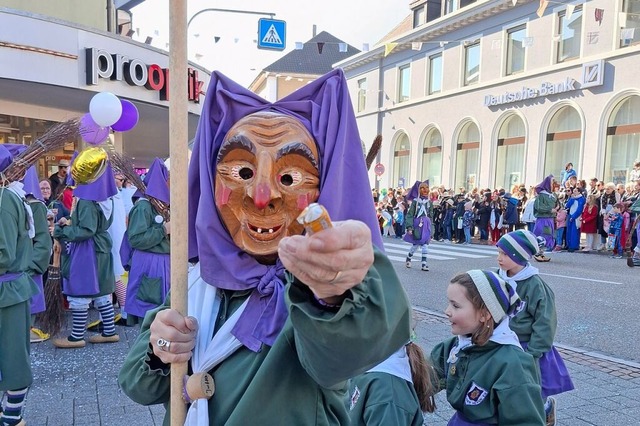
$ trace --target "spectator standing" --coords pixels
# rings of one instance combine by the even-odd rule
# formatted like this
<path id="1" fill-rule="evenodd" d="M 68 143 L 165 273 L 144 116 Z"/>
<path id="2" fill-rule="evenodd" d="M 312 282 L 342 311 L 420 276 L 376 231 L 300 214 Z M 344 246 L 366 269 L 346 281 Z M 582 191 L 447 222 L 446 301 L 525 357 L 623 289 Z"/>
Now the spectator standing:
<path id="1" fill-rule="evenodd" d="M 639 180 L 640 180 L 640 160 L 634 162 L 632 169 L 629 174 L 629 177 L 630 181 L 635 182 Z"/>
<path id="2" fill-rule="evenodd" d="M 578 187 L 574 188 L 572 193 L 566 204 L 566 208 L 568 212 L 567 216 L 566 237 L 567 249 L 570 253 L 580 249 L 581 216 L 584 208 L 585 200 Z"/>
<path id="3" fill-rule="evenodd" d="M 597 227 L 598 207 L 597 203 L 598 197 L 596 194 L 589 194 L 582 213 L 582 221 L 581 232 L 586 235 L 586 245 L 582 250 L 582 252 L 589 252 L 597 249 L 596 241 L 599 241 L 599 237 L 597 234 Z"/>
<path id="4" fill-rule="evenodd" d="M 51 185 L 51 190 L 52 194 L 57 194 L 57 190 L 59 186 L 65 186 L 65 182 L 70 164 L 69 160 L 63 159 L 58 162 L 58 171 L 49 176 L 49 180 Z"/>
<path id="5" fill-rule="evenodd" d="M 564 248 L 564 244 L 566 232 L 567 210 L 561 206 L 560 206 L 556 214 L 555 221 L 555 246 L 553 249 L 554 252 L 560 252 Z M 558 196 L 558 203 L 561 204 L 564 202 L 565 193 L 559 193 Z"/>
<path id="6" fill-rule="evenodd" d="M 577 177 L 577 173 L 576 172 L 573 168 L 573 164 L 570 162 L 565 165 L 565 169 L 563 173 L 562 174 L 561 187 L 564 188 L 567 181 L 572 177 Z"/>
<path id="7" fill-rule="evenodd" d="M 519 221 L 519 215 L 518 210 L 519 200 L 510 193 L 505 193 L 503 198 L 504 202 L 503 225 L 507 228 L 507 232 L 512 232 L 516 228 Z"/>

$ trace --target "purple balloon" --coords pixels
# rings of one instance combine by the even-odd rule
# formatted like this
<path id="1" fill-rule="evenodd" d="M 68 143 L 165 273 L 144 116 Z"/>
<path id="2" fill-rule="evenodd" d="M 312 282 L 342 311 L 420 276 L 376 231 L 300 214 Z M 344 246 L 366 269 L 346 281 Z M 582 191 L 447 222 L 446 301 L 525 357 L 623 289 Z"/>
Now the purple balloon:
<path id="1" fill-rule="evenodd" d="M 114 131 L 118 131 L 123 132 L 128 131 L 134 128 L 138 122 L 139 116 L 138 111 L 135 105 L 131 102 L 127 100 L 120 99 L 122 106 L 122 113 L 118 121 L 111 126 Z"/>
<path id="2" fill-rule="evenodd" d="M 99 145 L 104 142 L 108 138 L 109 134 L 109 127 L 102 127 L 95 122 L 89 112 L 81 118 L 79 132 L 83 140 L 87 143 L 91 145 Z"/>

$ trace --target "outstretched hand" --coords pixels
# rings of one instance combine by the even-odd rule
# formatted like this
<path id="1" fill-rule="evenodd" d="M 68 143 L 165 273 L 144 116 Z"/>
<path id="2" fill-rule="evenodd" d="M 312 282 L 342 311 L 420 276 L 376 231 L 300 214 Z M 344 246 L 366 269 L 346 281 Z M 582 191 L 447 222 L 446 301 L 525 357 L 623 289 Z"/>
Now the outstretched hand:
<path id="1" fill-rule="evenodd" d="M 374 257 L 370 228 L 361 221 L 349 220 L 341 222 L 333 222 L 333 228 L 327 229 L 310 236 L 293 236 L 284 238 L 279 245 L 278 251 L 279 257 L 285 268 L 311 289 L 315 296 L 327 303 L 334 304 L 340 303 L 345 292 L 360 283 L 373 263 Z"/>
<path id="2" fill-rule="evenodd" d="M 192 317 L 186 317 L 182 315 L 177 311 L 172 309 L 167 309 L 158 312 L 150 327 L 150 342 L 152 346 L 154 354 L 165 364 L 176 362 L 186 362 L 192 357 L 192 351 L 195 346 L 198 327 L 198 323 L 196 319 Z M 169 346 L 158 346 L 159 338 L 169 342 Z"/>

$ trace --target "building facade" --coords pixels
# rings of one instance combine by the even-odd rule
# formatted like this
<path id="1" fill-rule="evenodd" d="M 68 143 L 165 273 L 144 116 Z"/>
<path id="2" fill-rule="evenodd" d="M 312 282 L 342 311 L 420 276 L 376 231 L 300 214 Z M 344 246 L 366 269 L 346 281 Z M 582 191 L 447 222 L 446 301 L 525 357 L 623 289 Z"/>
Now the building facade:
<path id="1" fill-rule="evenodd" d="M 138 108 L 139 120 L 135 128 L 127 132 L 113 132 L 112 138 L 117 149 L 131 158 L 136 166 L 146 168 L 155 157 L 167 157 L 169 153 L 169 132 L 168 53 L 119 34 L 106 31 L 105 23 L 98 27 L 93 26 L 105 18 L 105 1 L 56 2 L 56 17 L 47 14 L 45 2 L 0 0 L 0 143 L 20 143 L 28 145 L 34 141 L 54 123 L 81 116 L 89 112 L 90 99 L 98 92 L 110 92 L 123 99 L 131 101 Z M 188 75 L 173 78 L 182 78 L 189 87 L 189 136 L 194 136 L 210 72 L 190 63 Z M 74 151 L 82 148 L 82 140 L 70 141 L 60 152 L 52 153 L 41 160 L 38 170 L 42 178 L 57 170 L 56 166 L 60 159 L 69 159 Z M 4 3 L 19 3 L 25 5 L 22 9 L 3 7 Z M 99 16 L 100 20 L 83 20 L 82 16 Z M 81 13 L 68 6 L 78 2 Z M 38 3 L 45 8 L 36 14 Z M 27 5 L 34 6 L 27 11 Z M 66 18 L 64 11 L 70 11 Z"/>
<path id="2" fill-rule="evenodd" d="M 509 190 L 516 184 L 536 185 L 549 173 L 559 177 L 570 161 L 581 178 L 597 177 L 608 182 L 625 183 L 634 162 L 640 158 L 640 88 L 636 71 L 640 58 L 640 0 L 599 0 L 562 3 L 525 0 L 435 1 L 412 1 L 411 28 L 367 52 L 363 52 L 337 64 L 346 73 L 362 139 L 368 145 L 378 133 L 384 136 L 379 161 L 385 168 L 380 177 L 371 172 L 371 181 L 382 187 L 410 185 L 416 180 L 429 179 L 432 185 L 444 184 L 447 188 L 502 187 Z"/>

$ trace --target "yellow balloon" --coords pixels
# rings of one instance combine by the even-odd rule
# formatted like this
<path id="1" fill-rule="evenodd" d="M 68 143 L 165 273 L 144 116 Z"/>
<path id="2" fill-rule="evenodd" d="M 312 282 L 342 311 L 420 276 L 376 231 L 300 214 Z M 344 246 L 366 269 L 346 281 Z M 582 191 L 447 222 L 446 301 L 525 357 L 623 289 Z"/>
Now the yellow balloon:
<path id="1" fill-rule="evenodd" d="M 88 184 L 94 182 L 105 172 L 108 160 L 108 154 L 102 147 L 91 147 L 83 150 L 79 154 L 75 159 L 71 167 L 71 175 L 77 184 Z"/>

